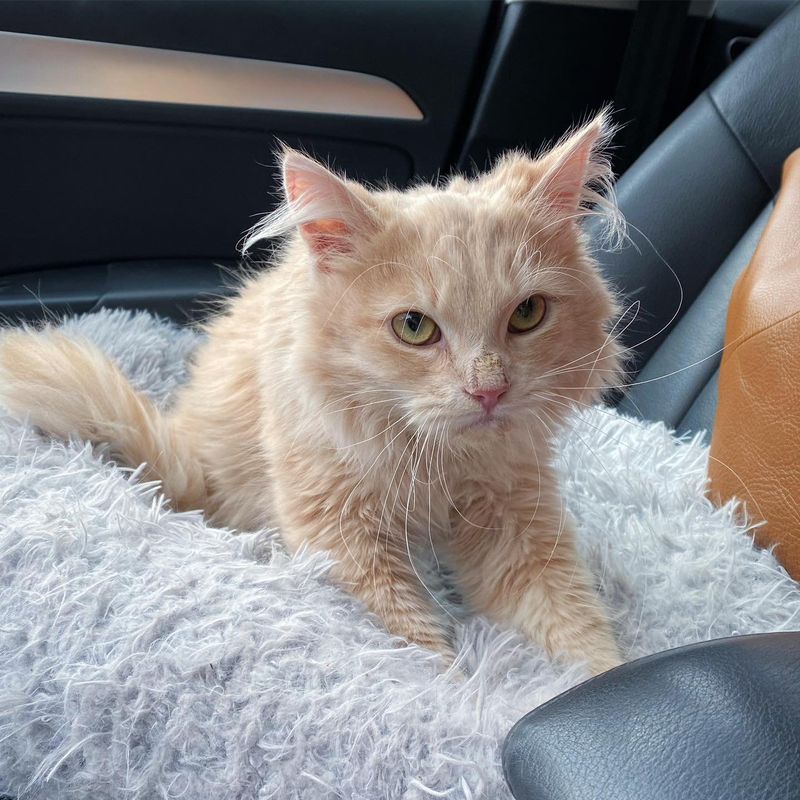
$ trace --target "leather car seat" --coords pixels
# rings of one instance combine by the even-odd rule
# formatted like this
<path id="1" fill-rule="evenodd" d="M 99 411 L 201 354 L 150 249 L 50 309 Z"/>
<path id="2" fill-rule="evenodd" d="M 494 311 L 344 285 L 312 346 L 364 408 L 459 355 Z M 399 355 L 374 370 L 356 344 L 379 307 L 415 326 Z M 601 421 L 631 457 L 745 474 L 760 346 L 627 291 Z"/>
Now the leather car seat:
<path id="1" fill-rule="evenodd" d="M 516 800 L 796 800 L 800 783 L 800 685 L 796 676 L 800 661 L 800 632 L 788 632 L 727 638 L 682 647 L 634 661 L 577 686 L 524 716 L 513 728 L 503 749 L 503 764 L 507 779 Z"/>

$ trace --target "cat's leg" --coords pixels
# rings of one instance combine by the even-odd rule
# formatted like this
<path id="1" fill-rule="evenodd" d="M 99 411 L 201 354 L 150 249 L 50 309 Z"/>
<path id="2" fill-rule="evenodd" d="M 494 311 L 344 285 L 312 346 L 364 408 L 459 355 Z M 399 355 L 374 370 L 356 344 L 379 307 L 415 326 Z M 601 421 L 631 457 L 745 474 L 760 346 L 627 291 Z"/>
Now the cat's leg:
<path id="1" fill-rule="evenodd" d="M 372 506 L 367 500 L 347 498 L 346 486 L 323 480 L 315 481 L 299 479 L 295 481 L 280 481 L 276 488 L 276 504 L 284 538 L 291 551 L 303 546 L 331 553 L 335 559 L 332 575 L 341 586 L 362 601 L 369 611 L 377 615 L 391 634 L 440 654 L 447 667 L 454 661 L 455 655 L 444 626 L 441 612 L 410 561 L 409 550 L 414 553 L 414 544 L 406 541 L 406 522 L 403 514 L 389 515 L 378 500 Z"/>
<path id="2" fill-rule="evenodd" d="M 622 659 L 613 637 L 607 615 L 594 590 L 592 577 L 577 554 L 571 523 L 566 516 L 539 512 L 535 500 L 531 503 L 510 503 L 500 512 L 489 512 L 486 502 L 466 508 L 454 528 L 451 539 L 452 556 L 458 569 L 460 582 L 473 608 L 501 623 L 516 628 L 541 645 L 553 656 L 563 656 L 573 661 L 586 661 L 594 675 L 620 665 Z"/>
<path id="3" fill-rule="evenodd" d="M 445 666 L 450 666 L 456 657 L 442 622 L 442 611 L 438 611 L 433 600 L 411 567 L 406 549 L 397 542 L 390 541 L 376 544 L 374 537 L 366 536 L 367 541 L 360 542 L 359 549 L 367 564 L 366 569 L 354 563 L 351 555 L 340 551 L 340 560 L 334 568 L 334 576 L 342 586 L 361 600 L 367 608 L 381 619 L 390 633 L 439 654 Z M 347 542 L 352 551 L 356 535 L 350 535 Z"/>

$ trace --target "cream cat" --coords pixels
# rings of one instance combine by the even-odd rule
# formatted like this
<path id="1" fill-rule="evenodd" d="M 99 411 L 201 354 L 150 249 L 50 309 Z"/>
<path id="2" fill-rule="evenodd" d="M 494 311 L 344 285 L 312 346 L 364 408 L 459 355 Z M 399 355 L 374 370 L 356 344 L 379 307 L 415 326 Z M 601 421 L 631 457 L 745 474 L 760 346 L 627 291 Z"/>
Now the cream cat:
<path id="1" fill-rule="evenodd" d="M 303 545 L 335 554 L 335 578 L 381 618 L 390 632 L 453 660 L 453 650 L 432 597 L 418 576 L 410 555 L 432 545 L 447 552 L 470 606 L 572 660 L 586 660 L 595 674 L 621 662 L 591 576 L 580 562 L 551 465 L 552 434 L 570 409 L 597 399 L 604 386 L 616 382 L 620 351 L 610 331 L 616 306 L 589 254 L 580 224 L 612 179 L 601 149 L 609 135 L 607 116 L 602 114 L 536 160 L 513 152 L 478 179 L 453 178 L 443 188 L 373 191 L 338 177 L 297 151 L 283 152 L 284 205 L 255 228 L 245 244 L 290 233 L 271 268 L 252 278 L 207 329 L 188 382 L 167 414 L 158 411 L 97 348 L 53 329 L 8 331 L 0 343 L 0 400 L 52 435 L 109 443 L 119 461 L 132 466 L 145 462 L 177 509 L 203 508 L 213 522 L 243 530 L 278 524 L 291 551 Z"/>

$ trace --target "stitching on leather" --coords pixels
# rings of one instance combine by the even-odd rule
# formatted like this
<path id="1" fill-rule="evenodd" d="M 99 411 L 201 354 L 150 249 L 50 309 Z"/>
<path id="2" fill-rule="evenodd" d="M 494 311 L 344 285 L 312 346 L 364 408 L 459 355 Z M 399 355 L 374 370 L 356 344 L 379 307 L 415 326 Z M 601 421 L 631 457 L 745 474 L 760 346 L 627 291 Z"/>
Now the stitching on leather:
<path id="1" fill-rule="evenodd" d="M 755 170 L 762 182 L 766 188 L 769 195 L 774 198 L 777 194 L 772 188 L 757 162 L 751 152 L 735 129 L 731 125 L 720 109 L 710 91 L 706 93 L 712 106 L 725 127 L 730 133 Z"/>

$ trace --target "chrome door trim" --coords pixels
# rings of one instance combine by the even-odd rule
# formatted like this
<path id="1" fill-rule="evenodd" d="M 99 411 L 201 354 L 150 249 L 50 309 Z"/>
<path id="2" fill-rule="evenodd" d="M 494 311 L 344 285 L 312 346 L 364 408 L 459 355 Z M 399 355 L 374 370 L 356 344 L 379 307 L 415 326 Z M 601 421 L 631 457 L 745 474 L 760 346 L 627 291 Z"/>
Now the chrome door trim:
<path id="1" fill-rule="evenodd" d="M 423 120 L 423 112 L 405 91 L 390 81 L 373 75 L 336 69 L 243 58 L 0 31 L 0 92 L 21 94 L 191 105 L 413 120 Z"/>

